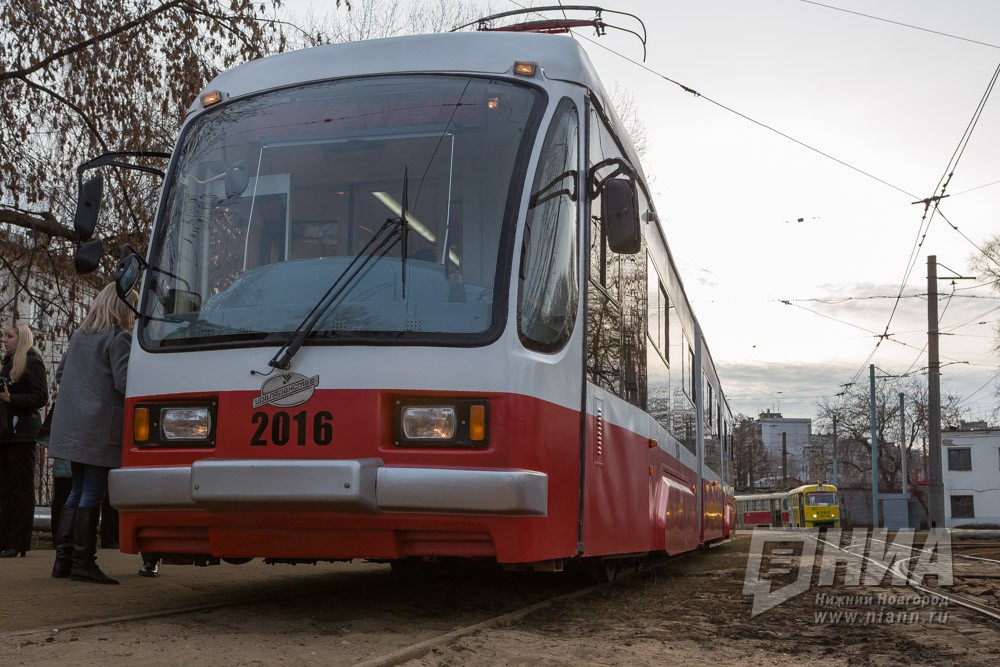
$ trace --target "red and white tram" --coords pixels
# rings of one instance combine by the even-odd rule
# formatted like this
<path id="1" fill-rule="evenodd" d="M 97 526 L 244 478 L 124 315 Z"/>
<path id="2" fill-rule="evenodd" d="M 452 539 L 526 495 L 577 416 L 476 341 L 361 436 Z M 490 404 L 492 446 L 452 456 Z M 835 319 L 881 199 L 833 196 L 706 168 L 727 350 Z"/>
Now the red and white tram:
<path id="1" fill-rule="evenodd" d="M 736 527 L 740 529 L 751 529 L 757 527 L 785 527 L 789 525 L 789 492 L 784 492 L 741 495 L 735 495 Z"/>
<path id="2" fill-rule="evenodd" d="M 505 33 L 451 33 L 324 46 L 253 61 L 218 76 L 191 107 L 170 161 L 147 257 L 125 256 L 118 271 L 121 291 L 139 284 L 140 306 L 129 370 L 123 466 L 110 475 L 111 500 L 119 509 L 123 552 L 157 552 L 205 564 L 261 557 L 281 561 L 466 557 L 553 571 L 580 559 L 612 570 L 619 559 L 684 552 L 728 536 L 735 527 L 731 478 L 731 417 L 711 356 L 686 297 L 635 152 L 589 60 L 577 42 L 565 36 Z"/>

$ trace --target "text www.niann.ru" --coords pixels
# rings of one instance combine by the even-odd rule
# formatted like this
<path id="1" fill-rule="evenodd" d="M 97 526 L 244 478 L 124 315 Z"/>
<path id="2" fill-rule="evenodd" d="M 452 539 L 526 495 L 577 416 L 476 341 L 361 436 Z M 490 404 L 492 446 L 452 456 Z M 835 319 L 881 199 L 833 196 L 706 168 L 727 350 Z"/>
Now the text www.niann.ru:
<path id="1" fill-rule="evenodd" d="M 909 625 L 942 624 L 947 623 L 949 614 L 948 610 L 902 611 L 819 611 L 814 613 L 814 625 L 887 625 L 892 624 Z"/>

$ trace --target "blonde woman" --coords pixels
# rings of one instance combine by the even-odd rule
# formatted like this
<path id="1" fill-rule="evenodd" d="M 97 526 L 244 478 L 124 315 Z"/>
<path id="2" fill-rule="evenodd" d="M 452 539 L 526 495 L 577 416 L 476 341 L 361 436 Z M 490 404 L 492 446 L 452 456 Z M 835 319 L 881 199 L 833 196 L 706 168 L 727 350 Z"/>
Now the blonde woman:
<path id="1" fill-rule="evenodd" d="M 0 425 L 0 522 L 0 558 L 23 557 L 30 548 L 34 514 L 34 487 L 36 448 L 36 437 L 41 424 L 41 418 L 38 411 L 46 405 L 48 398 L 46 370 L 40 354 L 33 346 L 33 334 L 28 326 L 17 323 L 3 329 L 3 362 L 0 368 L 0 400 L 5 408 L 5 423 Z"/>
<path id="2" fill-rule="evenodd" d="M 67 351 L 56 372 L 59 389 L 58 407 L 52 421 L 49 447 L 50 456 L 71 461 L 73 484 L 62 511 L 56 539 L 56 555 L 52 577 L 102 584 L 119 584 L 117 580 L 105 575 L 96 563 L 98 524 L 110 470 L 121 466 L 125 392 L 133 323 L 132 310 L 118 297 L 113 283 L 105 287 L 95 298 L 79 329 L 72 336 Z"/>

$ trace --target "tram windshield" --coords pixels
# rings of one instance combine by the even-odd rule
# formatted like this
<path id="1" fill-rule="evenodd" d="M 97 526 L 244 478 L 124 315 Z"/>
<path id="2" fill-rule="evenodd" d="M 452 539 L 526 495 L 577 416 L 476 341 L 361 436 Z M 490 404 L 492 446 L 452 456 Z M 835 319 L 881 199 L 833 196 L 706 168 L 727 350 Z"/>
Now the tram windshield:
<path id="1" fill-rule="evenodd" d="M 836 506 L 837 504 L 836 494 L 832 492 L 810 492 L 805 494 L 806 498 L 805 504 L 808 506 Z"/>
<path id="2" fill-rule="evenodd" d="M 474 340 L 488 337 L 507 284 L 500 259 L 523 182 L 528 150 L 536 132 L 544 95 L 532 88 L 503 81 L 451 76 L 413 75 L 329 81 L 266 93 L 207 111 L 186 130 L 177 149 L 154 246 L 143 314 L 148 316 L 141 334 L 145 347 L 235 344 L 287 339 L 361 251 L 374 256 L 318 320 L 310 339 Z M 380 247 L 363 249 L 388 219 L 399 219 L 405 209 L 408 232 Z"/>

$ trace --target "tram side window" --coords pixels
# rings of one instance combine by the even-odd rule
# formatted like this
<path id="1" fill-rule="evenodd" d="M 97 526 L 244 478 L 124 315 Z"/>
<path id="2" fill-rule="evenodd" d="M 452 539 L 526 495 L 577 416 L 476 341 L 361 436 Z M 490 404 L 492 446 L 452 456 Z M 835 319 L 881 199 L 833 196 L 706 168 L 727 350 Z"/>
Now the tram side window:
<path id="1" fill-rule="evenodd" d="M 645 252 L 632 255 L 622 255 L 623 321 L 623 344 L 622 361 L 624 398 L 631 403 L 645 410 L 647 406 L 647 370 L 645 344 L 646 320 L 646 271 Z"/>
<path id="2" fill-rule="evenodd" d="M 647 329 L 648 335 L 652 344 L 661 357 L 664 364 L 669 366 L 669 349 L 667 344 L 669 327 L 669 299 L 665 288 L 659 277 L 651 257 L 647 263 L 647 304 L 648 308 Z"/>
<path id="3" fill-rule="evenodd" d="M 610 159 L 626 160 L 614 134 L 592 104 L 588 113 L 588 177 L 587 190 L 590 194 L 589 252 L 590 270 L 588 295 L 587 368 L 589 380 L 641 408 L 646 409 L 646 368 L 647 356 L 644 341 L 646 326 L 646 264 L 644 251 L 634 255 L 619 255 L 610 249 L 601 212 L 601 189 L 592 187 L 618 169 L 620 164 L 610 163 L 596 171 L 593 167 Z M 644 195 L 639 187 L 641 210 Z"/>
<path id="4" fill-rule="evenodd" d="M 714 435 L 713 424 L 713 419 L 714 389 L 708 377 L 707 372 L 702 374 L 705 401 L 704 404 L 704 425 L 706 435 Z"/>
<path id="5" fill-rule="evenodd" d="M 651 258 L 647 262 L 647 399 L 647 409 L 650 415 L 666 429 L 670 429 L 671 398 L 670 391 L 670 376 L 668 359 L 669 303 L 666 291 L 661 281 Z"/>
<path id="6" fill-rule="evenodd" d="M 691 454 L 696 452 L 696 430 L 697 425 L 694 398 L 694 393 L 697 382 L 697 375 L 694 369 L 694 354 L 686 337 L 681 333 L 677 338 L 681 373 L 672 393 L 673 397 L 670 432 Z"/>
<path id="7" fill-rule="evenodd" d="M 610 300 L 620 304 L 621 296 L 621 256 L 610 250 L 601 214 L 602 191 L 599 187 L 592 193 L 590 225 L 590 247 L 591 279 L 595 284 L 600 286 Z M 613 135 L 594 107 L 590 106 L 589 121 L 588 190 L 593 188 L 595 181 L 612 173 L 617 167 L 612 164 L 604 167 L 595 173 L 590 172 L 594 165 L 610 158 L 625 159 Z"/>
<path id="8" fill-rule="evenodd" d="M 542 351 L 554 351 L 562 347 L 572 334 L 579 300 L 577 277 L 577 202 L 579 194 L 577 157 L 578 153 L 579 127 L 576 107 L 570 99 L 563 99 L 557 109 L 543 146 L 538 171 L 535 177 L 521 251 L 518 306 L 518 324 L 520 337 L 525 347 Z"/>

